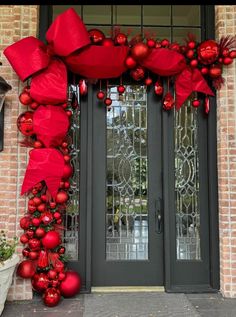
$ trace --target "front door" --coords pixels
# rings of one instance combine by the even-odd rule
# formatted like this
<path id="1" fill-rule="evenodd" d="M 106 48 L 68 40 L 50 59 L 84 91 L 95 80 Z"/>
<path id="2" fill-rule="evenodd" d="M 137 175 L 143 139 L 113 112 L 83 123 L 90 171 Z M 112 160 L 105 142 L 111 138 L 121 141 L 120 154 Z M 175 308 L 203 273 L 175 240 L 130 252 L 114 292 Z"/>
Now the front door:
<path id="1" fill-rule="evenodd" d="M 96 97 L 97 87 L 93 90 L 93 183 L 92 188 L 93 196 L 92 219 L 92 286 L 104 286 L 163 285 L 163 226 L 162 203 L 162 176 L 161 115 L 162 109 L 157 104 L 157 99 L 152 91 L 148 91 L 146 86 L 137 84 L 125 84 L 125 93 L 121 95 L 117 92 L 117 85 L 109 85 L 107 91 L 113 102 L 110 110 L 99 104 Z"/>

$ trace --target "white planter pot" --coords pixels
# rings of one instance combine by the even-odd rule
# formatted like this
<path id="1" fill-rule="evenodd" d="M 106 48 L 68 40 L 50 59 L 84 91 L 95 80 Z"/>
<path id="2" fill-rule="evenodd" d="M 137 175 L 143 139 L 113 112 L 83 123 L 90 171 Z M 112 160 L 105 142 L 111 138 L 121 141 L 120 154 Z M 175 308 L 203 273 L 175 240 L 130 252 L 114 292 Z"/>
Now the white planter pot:
<path id="1" fill-rule="evenodd" d="M 13 256 L 2 264 L 0 264 L 0 315 L 1 315 L 4 308 L 5 302 L 7 297 L 8 291 L 12 282 L 12 279 L 15 268 L 20 259 L 18 255 L 17 254 L 13 254 Z"/>

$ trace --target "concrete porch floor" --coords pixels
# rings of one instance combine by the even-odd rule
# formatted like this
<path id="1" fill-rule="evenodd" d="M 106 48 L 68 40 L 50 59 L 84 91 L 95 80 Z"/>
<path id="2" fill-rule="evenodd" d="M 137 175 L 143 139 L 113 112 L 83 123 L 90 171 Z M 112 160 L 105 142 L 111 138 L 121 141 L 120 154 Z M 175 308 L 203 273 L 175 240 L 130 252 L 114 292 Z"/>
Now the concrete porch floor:
<path id="1" fill-rule="evenodd" d="M 176 317 L 193 317 L 197 316 L 210 317 L 236 317 L 236 299 L 225 299 L 219 294 L 173 294 L 161 292 L 154 293 L 106 293 L 80 294 L 76 297 L 72 299 L 62 299 L 58 305 L 52 308 L 46 307 L 42 302 L 41 298 L 35 298 L 29 301 L 6 302 L 4 310 L 1 317 L 59 317 L 63 316 L 74 317 L 163 317 L 167 316 Z"/>

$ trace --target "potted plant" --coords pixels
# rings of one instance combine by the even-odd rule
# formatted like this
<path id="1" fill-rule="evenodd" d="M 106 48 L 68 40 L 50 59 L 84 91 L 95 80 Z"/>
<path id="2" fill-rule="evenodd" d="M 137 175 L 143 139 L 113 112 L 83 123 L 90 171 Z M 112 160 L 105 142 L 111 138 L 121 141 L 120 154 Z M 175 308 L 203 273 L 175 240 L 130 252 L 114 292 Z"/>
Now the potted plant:
<path id="1" fill-rule="evenodd" d="M 17 244 L 17 238 L 9 239 L 8 240 L 3 230 L 0 233 L 0 316 L 2 312 L 3 311 L 8 292 L 10 286 L 12 282 L 12 279 L 15 268 L 20 259 L 18 255 L 15 252 Z"/>

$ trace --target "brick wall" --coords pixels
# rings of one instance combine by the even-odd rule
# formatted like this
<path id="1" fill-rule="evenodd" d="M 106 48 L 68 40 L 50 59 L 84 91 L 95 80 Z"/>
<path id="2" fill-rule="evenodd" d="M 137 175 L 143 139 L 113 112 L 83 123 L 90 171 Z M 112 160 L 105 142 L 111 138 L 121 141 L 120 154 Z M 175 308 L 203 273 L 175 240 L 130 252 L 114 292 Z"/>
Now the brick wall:
<path id="1" fill-rule="evenodd" d="M 7 95 L 6 101 L 4 123 L 5 123 L 4 132 L 4 151 L 0 153 L 0 230 L 5 229 L 9 237 L 18 236 L 22 233 L 19 223 L 19 218 L 24 214 L 25 210 L 26 199 L 20 196 L 20 188 L 23 178 L 26 166 L 28 156 L 26 148 L 20 147 L 19 142 L 21 136 L 16 127 L 16 121 L 19 114 L 28 109 L 21 105 L 18 100 L 18 95 L 22 88 L 22 84 L 4 56 L 3 51 L 7 46 L 20 39 L 32 35 L 37 36 L 38 24 L 38 6 L 15 5 L 1 5 L 0 10 L 0 59 L 3 64 L 0 68 L 0 75 L 6 79 L 13 88 Z M 31 282 L 14 276 L 14 280 L 8 295 L 8 299 L 28 299 L 32 298 Z M 21 255 L 22 246 L 18 246 L 18 251 Z"/>
<path id="2" fill-rule="evenodd" d="M 235 111 L 236 107 L 236 64 L 234 63 L 225 68 L 223 75 L 225 79 L 225 86 L 218 92 L 217 101 L 217 134 L 218 156 L 218 173 L 219 195 L 219 212 L 220 234 L 220 269 L 221 291 L 225 297 L 236 297 L 236 131 L 235 127 L 236 123 Z M 218 39 L 223 35 L 236 35 L 236 5 L 220 5 L 215 7 L 216 17 L 216 38 Z"/>

